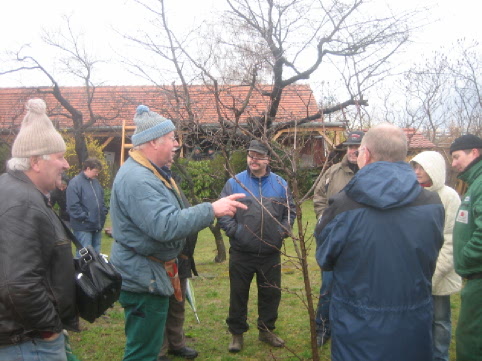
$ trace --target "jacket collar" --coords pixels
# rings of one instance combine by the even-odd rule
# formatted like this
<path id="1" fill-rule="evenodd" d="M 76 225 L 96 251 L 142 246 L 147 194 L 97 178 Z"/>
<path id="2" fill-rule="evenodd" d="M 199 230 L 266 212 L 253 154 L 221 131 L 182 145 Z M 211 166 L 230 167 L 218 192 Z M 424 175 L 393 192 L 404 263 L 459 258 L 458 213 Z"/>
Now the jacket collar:
<path id="1" fill-rule="evenodd" d="M 355 169 L 357 170 L 355 172 L 348 160 L 348 158 L 346 154 L 345 154 L 341 162 L 341 166 L 345 172 L 350 173 L 356 174 L 359 169 Z M 358 168 L 358 166 L 355 167 Z"/>
<path id="2" fill-rule="evenodd" d="M 136 162 L 145 167 L 153 172 L 155 176 L 163 182 L 165 186 L 173 191 L 182 209 L 184 204 L 180 195 L 180 191 L 176 183 L 173 178 L 169 175 L 162 169 L 156 166 L 146 158 L 144 154 L 137 150 L 132 149 L 129 153 L 129 156 Z"/>
<path id="3" fill-rule="evenodd" d="M 14 170 L 16 171 L 8 170 L 7 169 L 7 173 L 18 180 L 25 183 L 29 186 L 34 188 L 36 190 L 41 194 L 46 205 L 50 207 L 49 198 L 39 190 L 38 189 L 28 176 L 22 171 Z"/>

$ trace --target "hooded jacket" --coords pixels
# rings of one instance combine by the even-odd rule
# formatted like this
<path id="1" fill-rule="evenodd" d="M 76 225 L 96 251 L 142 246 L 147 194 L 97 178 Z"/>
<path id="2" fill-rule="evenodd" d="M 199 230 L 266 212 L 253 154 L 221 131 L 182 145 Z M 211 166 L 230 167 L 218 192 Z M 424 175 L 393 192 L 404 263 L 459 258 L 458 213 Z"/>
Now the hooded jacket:
<path id="1" fill-rule="evenodd" d="M 411 167 L 406 162 L 375 162 L 360 169 L 343 191 L 332 198 L 315 230 L 317 245 L 316 257 L 321 269 L 333 272 L 332 301 L 329 306 L 332 330 L 332 361 L 356 360 L 425 361 L 432 359 L 432 306 L 431 283 L 438 254 L 443 242 L 444 210 L 438 195 L 423 189 L 418 183 Z"/>
<path id="2" fill-rule="evenodd" d="M 425 151 L 415 156 L 411 161 L 419 164 L 423 168 L 430 178 L 432 182 L 432 186 L 424 188 L 430 191 L 437 192 L 441 199 L 445 212 L 444 237 L 444 243 L 441 249 L 438 257 L 435 272 L 432 281 L 432 294 L 441 296 L 444 295 L 449 295 L 461 290 L 462 284 L 461 277 L 456 274 L 454 269 L 453 254 L 453 230 L 456 214 L 461 202 L 458 193 L 450 187 L 445 185 L 446 173 L 446 163 L 443 157 L 440 153 L 433 151 Z"/>
<path id="3" fill-rule="evenodd" d="M 39 337 L 38 333 L 44 331 L 59 333 L 63 328 L 78 331 L 79 323 L 75 295 L 75 277 L 71 243 L 60 220 L 50 206 L 46 198 L 23 172 L 10 171 L 0 176 L 0 346 L 19 343 Z"/>

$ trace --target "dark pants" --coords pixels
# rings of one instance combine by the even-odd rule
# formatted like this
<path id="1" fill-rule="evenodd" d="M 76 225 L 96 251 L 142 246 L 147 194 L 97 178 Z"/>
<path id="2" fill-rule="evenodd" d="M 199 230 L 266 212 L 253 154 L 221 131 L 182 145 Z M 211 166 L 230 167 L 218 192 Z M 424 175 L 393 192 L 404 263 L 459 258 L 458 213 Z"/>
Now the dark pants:
<path id="1" fill-rule="evenodd" d="M 458 322 L 456 332 L 456 357 L 457 361 L 478 361 L 482 360 L 482 279 L 473 279 L 466 282 L 464 287 L 461 292 L 461 304 Z"/>
<path id="2" fill-rule="evenodd" d="M 232 334 L 241 334 L 245 332 L 250 328 L 247 322 L 247 309 L 249 296 L 250 284 L 255 274 L 258 290 L 258 318 L 257 327 L 261 330 L 273 330 L 278 316 L 278 309 L 281 297 L 281 258 L 279 253 L 268 255 L 259 255 L 247 253 L 243 253 L 230 250 L 229 270 L 230 280 L 230 300 L 229 315 L 226 321 Z"/>
<path id="3" fill-rule="evenodd" d="M 320 293 L 318 305 L 315 319 L 317 328 L 317 334 L 326 337 L 330 337 L 331 331 L 329 316 L 329 310 L 330 306 L 331 294 L 333 279 L 333 273 L 330 271 L 322 271 L 322 284 L 320 288 Z"/>

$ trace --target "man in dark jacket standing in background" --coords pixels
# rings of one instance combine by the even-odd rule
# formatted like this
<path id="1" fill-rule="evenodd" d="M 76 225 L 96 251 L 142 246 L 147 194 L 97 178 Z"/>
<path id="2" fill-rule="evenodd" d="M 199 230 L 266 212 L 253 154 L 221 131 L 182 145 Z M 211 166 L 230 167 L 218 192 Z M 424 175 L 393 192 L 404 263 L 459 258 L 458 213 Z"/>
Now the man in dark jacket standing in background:
<path id="1" fill-rule="evenodd" d="M 482 139 L 474 135 L 468 134 L 458 138 L 451 144 L 450 151 L 452 158 L 452 165 L 459 173 L 458 178 L 469 184 L 467 192 L 462 196 L 462 202 L 457 214 L 453 233 L 454 253 L 454 264 L 456 272 L 466 280 L 461 293 L 461 305 L 456 334 L 456 352 L 458 361 L 477 361 L 482 360 L 482 218 L 481 214 L 482 202 Z"/>
<path id="2" fill-rule="evenodd" d="M 440 248 L 443 242 L 444 210 L 438 195 L 421 188 L 409 164 L 404 161 L 407 154 L 407 139 L 402 129 L 389 124 L 383 124 L 370 129 L 365 135 L 359 148 L 358 163 L 360 169 L 340 194 L 335 195 L 316 228 L 315 233 L 317 244 L 316 257 L 321 269 L 333 271 L 332 300 L 330 306 L 332 360 L 339 361 L 371 360 L 376 361 L 432 361 L 432 291 L 431 282 Z"/>
<path id="3" fill-rule="evenodd" d="M 295 206 L 286 181 L 269 170 L 269 148 L 258 140 L 250 141 L 247 157 L 248 169 L 227 181 L 221 193 L 221 198 L 236 193 L 243 193 L 247 196 L 240 201 L 248 206 L 248 210 L 239 210 L 234 217 L 225 216 L 219 219 L 220 225 L 230 240 L 230 258 L 229 263 L 230 285 L 230 304 L 227 322 L 232 338 L 229 348 L 229 352 L 239 352 L 243 346 L 243 333 L 248 330 L 247 317 L 247 308 L 251 279 L 256 275 L 258 290 L 258 318 L 259 340 L 267 343 L 274 347 L 284 346 L 284 341 L 273 333 L 278 315 L 278 309 L 281 298 L 281 263 L 280 250 L 285 236 L 289 233 L 296 215 Z"/>
<path id="4" fill-rule="evenodd" d="M 69 166 L 64 156 L 66 148 L 64 141 L 46 114 L 46 103 L 40 99 L 30 99 L 27 104 L 27 112 L 12 148 L 12 157 L 7 164 L 8 172 L 0 176 L 0 360 L 39 361 L 67 361 L 63 329 L 78 330 L 79 325 L 75 300 L 74 268 L 70 241 L 59 218 L 50 206 L 48 196 L 60 181 L 61 175 Z"/>
<path id="5" fill-rule="evenodd" d="M 102 168 L 100 161 L 94 158 L 89 158 L 83 162 L 83 171 L 71 180 L 67 188 L 67 207 L 70 217 L 70 224 L 76 237 L 84 247 L 92 246 L 97 253 L 100 253 L 102 232 L 108 210 L 104 203 L 104 192 L 102 187 L 97 178 Z"/>

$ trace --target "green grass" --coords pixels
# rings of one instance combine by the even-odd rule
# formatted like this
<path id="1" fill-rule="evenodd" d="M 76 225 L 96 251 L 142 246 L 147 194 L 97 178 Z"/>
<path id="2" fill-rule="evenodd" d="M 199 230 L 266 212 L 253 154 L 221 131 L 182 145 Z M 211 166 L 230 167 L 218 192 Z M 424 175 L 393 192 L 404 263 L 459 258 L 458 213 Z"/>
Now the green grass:
<path id="1" fill-rule="evenodd" d="M 283 291 L 276 331 L 286 342 L 286 348 L 273 349 L 257 340 L 258 333 L 256 329 L 257 309 L 257 293 L 254 281 L 251 290 L 248 315 L 248 322 L 252 328 L 245 334 L 245 346 L 239 354 L 230 354 L 227 350 L 230 338 L 225 321 L 228 312 L 229 300 L 229 282 L 227 262 L 219 264 L 214 262 L 216 251 L 214 240 L 209 230 L 200 232 L 195 254 L 196 263 L 200 276 L 191 280 L 195 293 L 200 324 L 198 324 L 191 309 L 187 305 L 185 328 L 188 346 L 194 347 L 200 354 L 196 360 L 218 360 L 222 361 L 241 360 L 311 360 L 311 353 L 308 312 L 303 301 L 304 286 L 301 271 L 288 257 L 284 257 L 282 268 L 282 283 Z M 123 309 L 117 304 L 107 312 L 107 317 L 100 318 L 93 324 L 81 321 L 82 332 L 70 334 L 73 351 L 81 360 L 114 361 L 122 359 L 125 339 Z M 318 294 L 320 283 L 320 271 L 314 257 L 314 244 L 311 238 L 308 243 L 309 250 L 309 273 L 314 295 Z M 315 221 L 312 202 L 306 202 L 303 206 L 304 221 L 307 226 L 307 235 L 313 232 Z M 452 297 L 452 315 L 455 327 L 460 302 L 459 295 Z M 104 235 L 102 242 L 102 252 L 109 254 L 113 239 Z M 330 360 L 330 350 L 328 345 L 320 349 L 320 359 L 324 361 Z M 294 249 L 291 240 L 286 240 L 286 254 L 294 256 Z M 451 360 L 455 360 L 455 345 L 452 339 Z M 173 356 L 172 360 L 183 360 Z M 317 297 L 313 303 L 317 304 Z"/>

